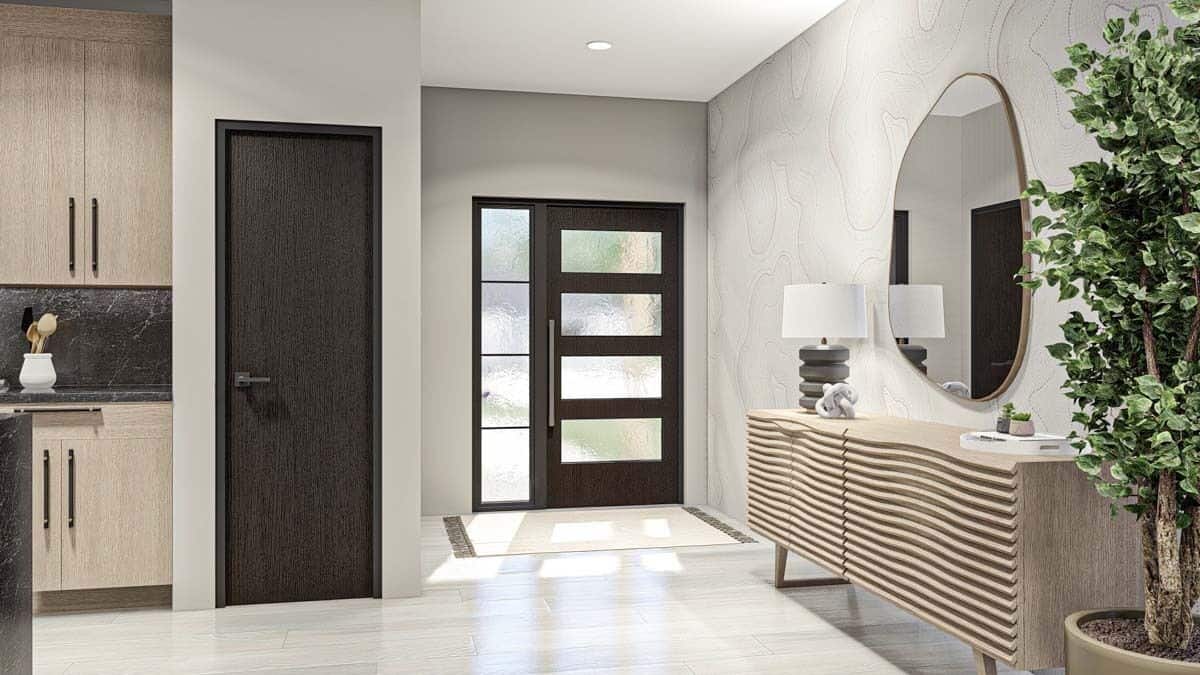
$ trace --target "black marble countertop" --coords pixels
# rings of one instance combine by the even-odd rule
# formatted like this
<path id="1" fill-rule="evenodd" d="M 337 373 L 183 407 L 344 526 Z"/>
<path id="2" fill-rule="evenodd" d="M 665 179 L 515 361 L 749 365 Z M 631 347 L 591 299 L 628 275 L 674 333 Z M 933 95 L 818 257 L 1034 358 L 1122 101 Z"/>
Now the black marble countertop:
<path id="1" fill-rule="evenodd" d="M 46 392 L 24 392 L 19 385 L 0 392 L 0 405 L 33 404 L 117 403 L 150 402 L 168 402 L 172 400 L 172 390 L 170 385 L 62 386 Z"/>

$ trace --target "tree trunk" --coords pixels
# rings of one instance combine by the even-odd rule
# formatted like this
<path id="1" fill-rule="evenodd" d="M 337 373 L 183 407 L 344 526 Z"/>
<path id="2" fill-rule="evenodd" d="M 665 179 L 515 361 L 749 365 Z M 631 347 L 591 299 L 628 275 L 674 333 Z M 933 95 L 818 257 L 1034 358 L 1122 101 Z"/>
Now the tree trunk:
<path id="1" fill-rule="evenodd" d="M 1176 523 L 1177 510 L 1176 489 L 1176 475 L 1166 470 L 1158 478 L 1156 508 L 1154 514 L 1145 514 L 1142 530 L 1142 542 L 1145 565 L 1146 605 L 1144 624 L 1149 638 L 1154 644 L 1181 649 L 1190 641 L 1193 625 L 1191 606 L 1193 600 L 1190 587 L 1185 587 L 1185 580 L 1191 582 L 1196 572 L 1190 566 L 1197 562 L 1190 550 L 1181 556 L 1181 539 Z M 1184 537 L 1190 545 L 1194 533 Z"/>

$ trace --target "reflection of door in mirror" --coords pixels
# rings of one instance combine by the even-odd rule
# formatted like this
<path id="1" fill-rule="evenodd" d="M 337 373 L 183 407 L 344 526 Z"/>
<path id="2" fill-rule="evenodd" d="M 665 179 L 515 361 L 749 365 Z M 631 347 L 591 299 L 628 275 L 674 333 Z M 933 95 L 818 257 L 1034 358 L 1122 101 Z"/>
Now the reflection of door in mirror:
<path id="1" fill-rule="evenodd" d="M 984 76 L 963 76 L 947 89 L 913 136 L 900 169 L 895 196 L 889 306 L 892 329 L 903 356 L 936 384 L 955 395 L 983 400 L 999 394 L 1019 366 L 1026 296 L 1013 277 L 1022 264 L 1023 206 L 1019 198 L 1025 182 L 1009 106 L 996 84 Z"/>

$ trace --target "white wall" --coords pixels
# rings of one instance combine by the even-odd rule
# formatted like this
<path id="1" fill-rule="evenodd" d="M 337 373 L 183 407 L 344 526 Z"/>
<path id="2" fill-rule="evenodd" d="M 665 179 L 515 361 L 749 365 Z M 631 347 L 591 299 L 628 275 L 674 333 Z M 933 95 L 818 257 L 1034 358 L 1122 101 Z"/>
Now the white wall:
<path id="1" fill-rule="evenodd" d="M 887 319 L 886 295 L 894 188 L 905 146 L 944 88 L 963 72 L 983 72 L 996 76 L 1010 94 L 1022 137 L 1029 176 L 1058 189 L 1071 185 L 1070 165 L 1099 156 L 1099 150 L 1069 115 L 1071 103 L 1050 73 L 1069 64 L 1063 48 L 1079 40 L 1100 47 L 1105 20 L 1140 6 L 1144 27 L 1168 16 L 1165 0 L 1047 2 L 1043 0 L 999 0 L 993 2 L 898 0 L 849 0 L 710 102 L 709 171 L 710 288 L 709 293 L 710 503 L 733 516 L 745 515 L 745 412 L 753 408 L 794 406 L 798 384 L 794 346 L 779 340 L 779 304 L 784 284 L 808 281 L 857 281 L 867 284 L 871 338 L 849 342 L 852 383 L 861 391 L 860 409 L 986 429 L 1005 400 L 1032 411 L 1039 428 L 1061 432 L 1069 426 L 1070 403 L 1059 390 L 1064 374 L 1042 347 L 1060 339 L 1059 325 L 1070 308 L 1057 303 L 1053 292 L 1034 295 L 1029 352 L 1014 384 L 999 401 L 967 403 L 937 389 L 906 363 L 894 345 Z"/>
<path id="2" fill-rule="evenodd" d="M 178 610 L 214 606 L 214 350 L 214 122 L 215 118 L 383 126 L 383 135 L 383 477 L 383 583 L 385 597 L 419 594 L 420 412 L 420 333 L 411 327 L 420 310 L 419 152 L 420 60 L 419 0 L 175 0 L 173 4 L 174 348 L 174 605 Z"/>
<path id="3" fill-rule="evenodd" d="M 471 510 L 472 387 L 471 302 L 472 196 L 685 202 L 684 246 L 684 428 L 685 500 L 690 503 L 706 503 L 706 256 L 706 104 L 697 103 L 434 88 L 424 88 L 422 110 L 422 373 L 423 415 L 422 502 L 425 514 L 467 513 Z"/>

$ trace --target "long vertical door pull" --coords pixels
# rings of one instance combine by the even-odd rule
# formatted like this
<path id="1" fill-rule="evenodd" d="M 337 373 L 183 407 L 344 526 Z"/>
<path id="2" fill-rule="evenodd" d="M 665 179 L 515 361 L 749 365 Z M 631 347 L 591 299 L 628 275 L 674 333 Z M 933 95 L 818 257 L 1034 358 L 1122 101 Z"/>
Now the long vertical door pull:
<path id="1" fill-rule="evenodd" d="M 68 206 L 69 210 L 69 271 L 74 273 L 76 260 L 76 206 L 74 197 L 70 197 Z"/>
<path id="2" fill-rule="evenodd" d="M 75 458 L 73 449 L 68 449 L 68 510 L 67 523 L 69 528 L 73 528 L 75 523 Z"/>
<path id="3" fill-rule="evenodd" d="M 551 319 L 548 322 L 548 390 L 549 394 L 547 399 L 548 403 L 548 426 L 553 429 L 556 425 L 555 400 L 555 374 L 556 358 L 555 353 L 556 331 L 556 325 L 555 320 Z"/>
<path id="4" fill-rule="evenodd" d="M 48 449 L 44 449 L 43 456 L 43 528 L 47 530 L 50 526 L 50 454 Z"/>
<path id="5" fill-rule="evenodd" d="M 91 201 L 92 219 L 92 236 L 91 259 L 91 268 L 94 273 L 98 272 L 98 199 L 93 197 Z"/>

